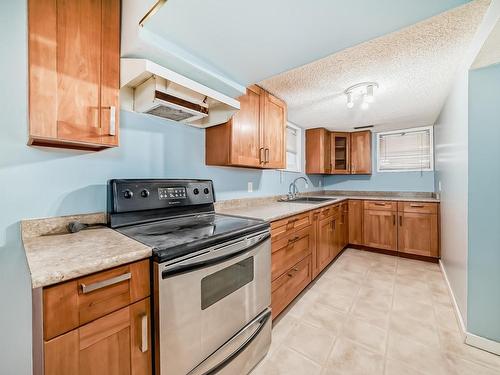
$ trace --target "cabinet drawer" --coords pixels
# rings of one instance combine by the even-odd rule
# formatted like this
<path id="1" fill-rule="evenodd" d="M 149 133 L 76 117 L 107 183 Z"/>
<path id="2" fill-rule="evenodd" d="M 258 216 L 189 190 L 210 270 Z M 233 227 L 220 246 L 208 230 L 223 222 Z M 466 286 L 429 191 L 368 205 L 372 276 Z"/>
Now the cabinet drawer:
<path id="1" fill-rule="evenodd" d="M 311 256 L 307 256 L 307 257 L 295 265 L 287 272 L 272 282 L 272 299 L 271 303 L 272 307 L 272 314 L 273 318 L 279 315 L 298 294 L 311 282 L 312 278 Z"/>
<path id="2" fill-rule="evenodd" d="M 320 211 L 320 215 L 319 216 L 320 220 L 326 218 L 333 216 L 338 216 L 339 214 L 339 205 L 332 205 L 321 209 Z"/>
<path id="3" fill-rule="evenodd" d="M 44 326 L 44 338 L 47 340 L 80 326 L 149 296 L 150 292 L 149 260 L 144 260 L 97 273 L 45 288 L 43 292 Z"/>
<path id="4" fill-rule="evenodd" d="M 311 254 L 312 250 L 312 240 L 311 231 L 312 225 L 295 232 L 289 236 L 272 243 L 272 280 L 274 280 L 307 256 Z"/>
<path id="5" fill-rule="evenodd" d="M 287 218 L 272 222 L 271 225 L 271 236 L 273 242 L 280 239 L 290 235 L 290 233 L 294 231 L 299 230 L 310 225 L 311 223 L 311 216 L 310 211 L 302 214 L 297 215 Z"/>
<path id="6" fill-rule="evenodd" d="M 387 201 L 369 200 L 365 200 L 364 203 L 364 209 L 367 210 L 378 210 L 393 211 L 397 211 L 397 203 L 399 202 L 393 201 Z"/>
<path id="7" fill-rule="evenodd" d="M 438 208 L 438 204 L 436 203 L 424 202 L 399 202 L 398 205 L 398 210 L 401 212 L 426 213 L 431 214 L 437 214 Z"/>

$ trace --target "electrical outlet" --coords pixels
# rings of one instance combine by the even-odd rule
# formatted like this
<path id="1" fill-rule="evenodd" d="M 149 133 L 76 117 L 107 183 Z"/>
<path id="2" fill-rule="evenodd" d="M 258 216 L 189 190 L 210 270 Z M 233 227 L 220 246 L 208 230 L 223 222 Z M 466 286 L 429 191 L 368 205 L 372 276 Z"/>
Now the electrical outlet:
<path id="1" fill-rule="evenodd" d="M 248 191 L 249 193 L 253 192 L 253 182 L 248 182 Z"/>
<path id="2" fill-rule="evenodd" d="M 439 180 L 438 185 L 438 191 L 441 192 L 442 190 L 441 180 L 440 182 Z"/>
<path id="3" fill-rule="evenodd" d="M 319 187 L 322 187 L 322 179 L 320 179 L 319 182 Z"/>

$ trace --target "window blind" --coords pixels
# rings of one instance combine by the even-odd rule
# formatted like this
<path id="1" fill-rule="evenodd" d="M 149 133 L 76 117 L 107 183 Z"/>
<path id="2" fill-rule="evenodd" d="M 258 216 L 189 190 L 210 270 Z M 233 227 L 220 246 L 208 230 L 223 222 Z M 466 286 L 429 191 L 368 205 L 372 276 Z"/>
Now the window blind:
<path id="1" fill-rule="evenodd" d="M 413 171 L 432 170 L 432 131 L 430 127 L 425 129 L 401 131 L 402 132 L 378 133 L 378 167 L 379 171 L 391 171 L 402 170 Z"/>

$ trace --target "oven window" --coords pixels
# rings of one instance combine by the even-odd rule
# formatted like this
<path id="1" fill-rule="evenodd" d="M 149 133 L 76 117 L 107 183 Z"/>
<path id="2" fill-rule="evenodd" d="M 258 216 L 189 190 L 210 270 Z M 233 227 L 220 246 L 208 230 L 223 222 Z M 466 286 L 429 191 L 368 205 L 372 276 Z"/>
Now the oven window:
<path id="1" fill-rule="evenodd" d="M 250 257 L 219 271 L 207 276 L 201 280 L 201 309 L 203 310 L 207 308 L 250 282 L 254 279 L 254 258 Z"/>

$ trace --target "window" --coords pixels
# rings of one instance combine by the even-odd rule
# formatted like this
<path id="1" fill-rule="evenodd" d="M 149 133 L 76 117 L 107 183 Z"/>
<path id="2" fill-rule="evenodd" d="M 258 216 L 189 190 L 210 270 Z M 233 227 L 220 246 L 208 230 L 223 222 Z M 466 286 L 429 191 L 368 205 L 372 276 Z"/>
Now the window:
<path id="1" fill-rule="evenodd" d="M 433 171 L 433 129 L 431 125 L 430 127 L 425 127 L 378 133 L 377 136 L 377 168 L 378 172 L 426 171 Z"/>
<path id="2" fill-rule="evenodd" d="M 286 132 L 286 171 L 302 172 L 302 129 L 290 123 L 287 123 Z"/>

